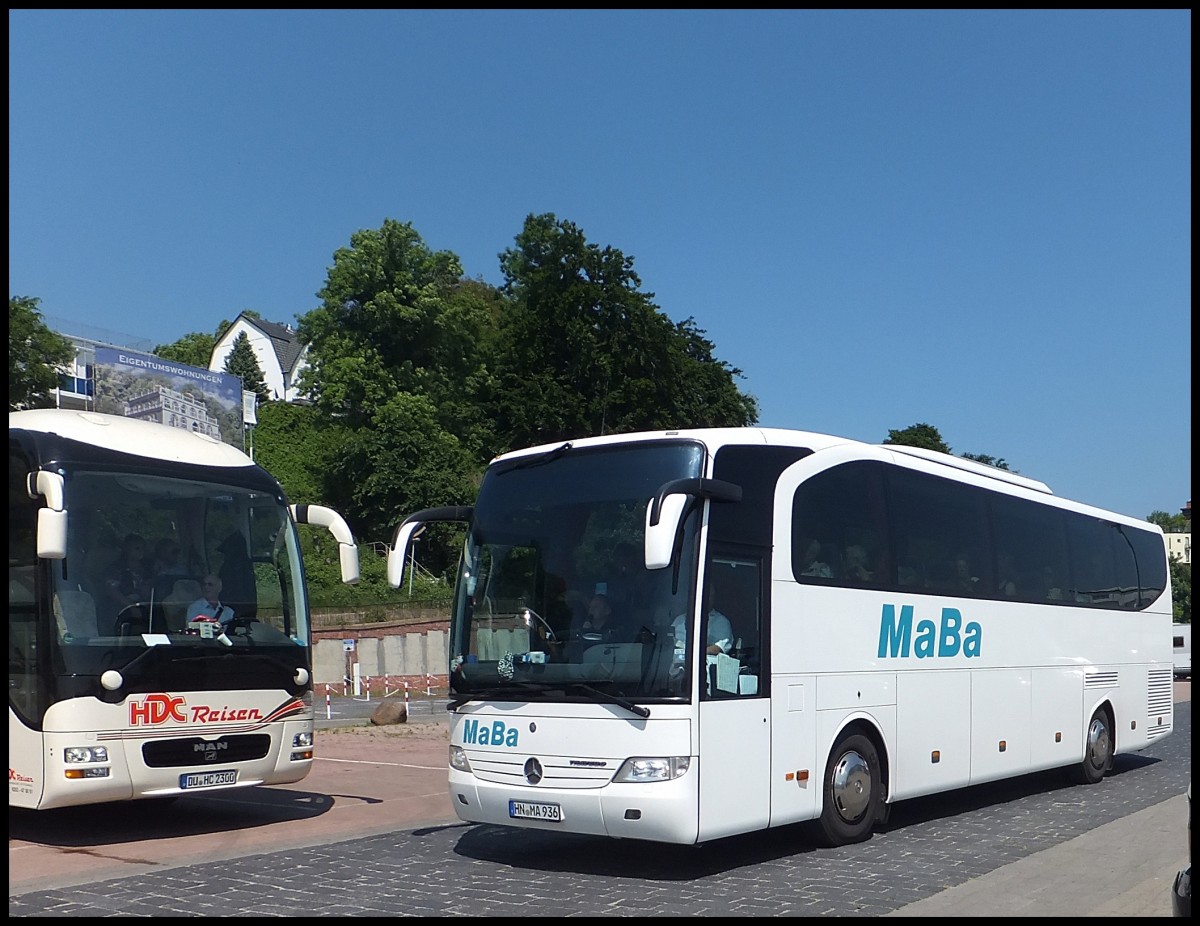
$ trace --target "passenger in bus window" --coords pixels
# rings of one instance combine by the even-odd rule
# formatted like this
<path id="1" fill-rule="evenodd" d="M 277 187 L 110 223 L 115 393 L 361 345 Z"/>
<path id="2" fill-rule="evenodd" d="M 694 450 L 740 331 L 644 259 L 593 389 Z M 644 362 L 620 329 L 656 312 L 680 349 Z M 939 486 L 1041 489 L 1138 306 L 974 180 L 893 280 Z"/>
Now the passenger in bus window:
<path id="1" fill-rule="evenodd" d="M 860 545 L 854 544 L 846 548 L 844 575 L 851 580 L 863 582 L 871 582 L 874 578 L 874 572 L 868 568 L 868 558 L 866 550 Z"/>
<path id="2" fill-rule="evenodd" d="M 104 597 L 108 610 L 108 618 L 114 625 L 118 618 L 124 621 L 135 621 L 144 618 L 139 609 L 130 607 L 141 602 L 149 602 L 151 578 L 146 560 L 147 549 L 145 539 L 137 533 L 129 533 L 124 539 L 119 558 L 109 567 L 104 583 Z"/>
<path id="3" fill-rule="evenodd" d="M 813 539 L 806 548 L 802 561 L 801 575 L 819 577 L 832 577 L 832 570 L 823 553 L 821 544 L 819 540 Z"/>
<path id="4" fill-rule="evenodd" d="M 978 590 L 979 578 L 973 574 L 968 556 L 964 553 L 959 553 L 955 559 L 955 571 L 954 582 L 958 590 L 973 594 Z"/>
<path id="5" fill-rule="evenodd" d="M 155 576 L 176 575 L 186 575 L 188 570 L 183 558 L 181 549 L 178 543 L 171 538 L 163 538 L 156 544 L 155 555 L 154 572 Z"/>

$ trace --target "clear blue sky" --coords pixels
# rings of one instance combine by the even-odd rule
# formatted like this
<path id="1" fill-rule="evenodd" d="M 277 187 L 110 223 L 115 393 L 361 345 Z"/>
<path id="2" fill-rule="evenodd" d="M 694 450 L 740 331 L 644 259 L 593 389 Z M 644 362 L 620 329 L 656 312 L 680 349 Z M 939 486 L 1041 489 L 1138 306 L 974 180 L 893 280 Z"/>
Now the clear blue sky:
<path id="1" fill-rule="evenodd" d="M 47 320 L 104 328 L 163 344 L 253 309 L 271 321 L 291 322 L 315 306 L 335 250 L 388 218 L 411 223 L 431 248 L 457 253 L 468 275 L 500 284 L 498 253 L 511 246 L 527 215 L 549 212 L 580 227 L 590 242 L 624 251 L 659 308 L 676 321 L 692 315 L 761 403 L 761 425 L 817 430 L 875 442 L 916 422 L 934 425 L 954 451 L 992 454 L 1065 496 L 1137 516 L 1180 509 L 1190 498 L 1191 424 L 1191 11 L 379 11 L 10 11 L 10 296 L 38 297 Z"/>

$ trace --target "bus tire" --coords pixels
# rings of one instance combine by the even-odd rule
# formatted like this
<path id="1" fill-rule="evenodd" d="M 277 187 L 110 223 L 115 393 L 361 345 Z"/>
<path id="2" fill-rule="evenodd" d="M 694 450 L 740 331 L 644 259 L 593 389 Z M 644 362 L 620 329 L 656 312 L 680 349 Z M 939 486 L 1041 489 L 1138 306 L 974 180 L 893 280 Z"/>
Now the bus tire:
<path id="1" fill-rule="evenodd" d="M 869 838 L 880 813 L 882 790 L 881 765 L 876 747 L 869 737 L 859 732 L 848 732 L 839 738 L 830 754 L 823 779 L 823 803 L 818 825 L 818 836 L 824 845 L 832 847 L 861 842 Z"/>
<path id="2" fill-rule="evenodd" d="M 1081 784 L 1093 784 L 1099 782 L 1112 767 L 1115 746 L 1111 716 L 1107 708 L 1102 706 L 1095 711 L 1090 720 L 1085 735 L 1084 759 L 1073 770 L 1075 780 Z"/>

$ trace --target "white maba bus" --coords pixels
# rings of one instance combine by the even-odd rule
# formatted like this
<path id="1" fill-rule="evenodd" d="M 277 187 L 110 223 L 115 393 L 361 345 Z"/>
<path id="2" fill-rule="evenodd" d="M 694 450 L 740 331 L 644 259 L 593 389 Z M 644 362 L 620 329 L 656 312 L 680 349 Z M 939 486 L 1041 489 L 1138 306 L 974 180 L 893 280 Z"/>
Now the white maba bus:
<path id="1" fill-rule="evenodd" d="M 1171 596 L 1163 532 L 1151 523 L 1056 497 L 1039 481 L 946 454 L 798 431 L 743 428 L 683 430 L 590 438 L 507 453 L 489 464 L 474 506 L 430 509 L 413 514 L 399 527 L 389 559 L 389 582 L 399 586 L 413 537 L 433 521 L 467 523 L 450 627 L 449 797 L 464 821 L 687 844 L 808 820 L 819 841 L 832 846 L 865 840 L 895 801 L 1055 767 L 1069 768 L 1084 784 L 1101 780 L 1117 754 L 1140 751 L 1173 730 Z"/>
<path id="2" fill-rule="evenodd" d="M 9 807 L 39 809 L 146 798 L 170 799 L 188 792 L 298 781 L 310 771 L 313 760 L 312 646 L 305 578 L 296 523 L 327 528 L 336 542 L 343 582 L 359 581 L 358 551 L 345 520 L 328 507 L 288 503 L 278 482 L 240 450 L 207 435 L 147 421 L 81 411 L 51 409 L 10 412 Z M 215 595 L 211 616 L 204 606 Z"/>

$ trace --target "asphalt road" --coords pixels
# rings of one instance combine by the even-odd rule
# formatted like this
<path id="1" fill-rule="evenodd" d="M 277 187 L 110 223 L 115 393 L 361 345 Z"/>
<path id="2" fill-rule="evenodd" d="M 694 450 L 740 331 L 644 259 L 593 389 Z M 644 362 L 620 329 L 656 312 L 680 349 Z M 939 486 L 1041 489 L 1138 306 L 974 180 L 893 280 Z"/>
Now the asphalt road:
<path id="1" fill-rule="evenodd" d="M 319 762 L 312 775 L 297 785 L 182 799 L 168 809 L 131 819 L 130 805 L 24 820 L 10 813 L 10 915 L 369 916 L 1008 915 L 1170 915 L 1169 885 L 1186 856 L 1186 822 L 1181 800 L 1191 776 L 1190 682 L 1176 684 L 1176 731 L 1140 754 L 1119 757 L 1113 773 L 1096 786 L 1072 786 L 1056 771 L 896 804 L 888 824 L 865 844 L 837 849 L 814 849 L 802 827 L 791 826 L 688 848 L 457 823 L 445 792 L 445 725 L 435 710 L 401 728 L 356 728 L 318 732 Z"/>

